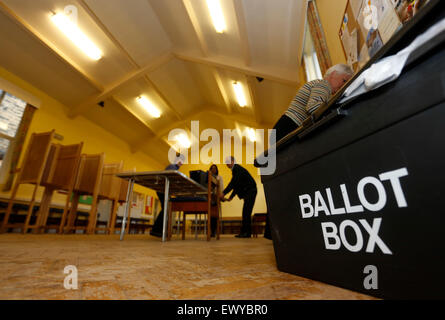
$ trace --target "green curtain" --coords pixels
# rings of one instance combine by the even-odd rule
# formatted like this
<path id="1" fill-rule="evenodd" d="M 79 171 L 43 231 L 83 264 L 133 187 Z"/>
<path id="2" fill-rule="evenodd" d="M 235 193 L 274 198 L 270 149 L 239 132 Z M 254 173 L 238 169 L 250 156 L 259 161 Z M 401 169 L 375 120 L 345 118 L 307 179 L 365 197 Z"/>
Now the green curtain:
<path id="1" fill-rule="evenodd" d="M 12 156 L 9 173 L 7 180 L 3 189 L 3 191 L 10 191 L 12 187 L 14 179 L 14 173 L 17 167 L 23 147 L 27 134 L 29 128 L 34 114 L 37 109 L 31 105 L 27 104 L 18 130 L 16 136 Z"/>

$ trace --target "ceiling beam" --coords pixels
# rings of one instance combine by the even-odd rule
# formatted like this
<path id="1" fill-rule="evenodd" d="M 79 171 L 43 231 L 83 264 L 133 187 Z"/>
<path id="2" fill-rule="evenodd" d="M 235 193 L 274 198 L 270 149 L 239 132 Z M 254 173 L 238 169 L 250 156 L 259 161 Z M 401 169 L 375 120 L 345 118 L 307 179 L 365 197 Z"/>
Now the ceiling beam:
<path id="1" fill-rule="evenodd" d="M 168 62 L 175 57 L 173 55 L 171 52 L 167 52 L 153 60 L 150 64 L 138 70 L 134 71 L 127 75 L 123 78 L 111 85 L 100 93 L 89 98 L 85 101 L 79 105 L 71 109 L 68 113 L 69 117 L 73 118 L 79 115 L 85 111 L 89 106 L 94 105 L 108 98 L 118 91 L 122 87 L 127 84 L 142 77 L 147 73 L 152 72 Z"/>
<path id="2" fill-rule="evenodd" d="M 218 90 L 220 94 L 224 101 L 224 103 L 227 109 L 228 114 L 231 114 L 232 111 L 231 102 L 220 75 L 217 68 L 211 68 L 211 71 L 214 78 L 217 84 Z"/>
<path id="3" fill-rule="evenodd" d="M 199 45 L 199 47 L 203 56 L 207 57 L 209 54 L 209 50 L 205 40 L 204 34 L 199 23 L 199 19 L 196 16 L 194 11 L 190 0 L 182 0 L 182 2 L 184 6 L 187 13 L 188 18 L 191 23 L 198 41 Z"/>
<path id="4" fill-rule="evenodd" d="M 148 75 L 146 75 L 145 74 L 144 79 L 149 87 L 150 86 L 156 93 L 164 102 L 164 103 L 172 114 L 178 119 L 182 118 L 181 117 L 181 114 L 174 108 L 168 99 L 162 92 L 156 84 L 152 81 Z"/>
<path id="5" fill-rule="evenodd" d="M 168 144 L 163 138 L 172 130 L 177 128 L 182 129 L 186 129 L 190 130 L 190 122 L 194 120 L 198 120 L 202 117 L 208 115 L 221 118 L 223 120 L 228 120 L 240 123 L 249 127 L 257 129 L 268 129 L 272 128 L 273 123 L 265 123 L 259 124 L 248 116 L 239 114 L 227 114 L 212 110 L 211 109 L 216 107 L 206 106 L 205 108 L 201 106 L 200 111 L 192 113 L 183 119 L 175 122 L 157 131 L 158 132 L 155 136 L 147 137 L 142 138 L 139 142 L 132 147 L 132 152 L 136 152 L 140 151 L 143 147 L 149 143 L 152 143 L 158 140 L 163 142 L 168 145 Z M 235 127 L 231 128 L 226 128 L 231 130 L 236 129 Z"/>
<path id="6" fill-rule="evenodd" d="M 136 119 L 146 126 L 147 128 L 153 136 L 156 136 L 155 130 L 149 125 L 145 119 L 144 119 L 139 115 L 128 107 L 118 99 L 112 96 L 108 99 L 114 100 L 113 101 L 121 106 L 128 112 Z"/>
<path id="7" fill-rule="evenodd" d="M 114 45 L 126 58 L 131 65 L 136 69 L 140 69 L 140 67 L 123 46 L 113 35 L 94 12 L 88 5 L 85 1 L 86 0 L 77 0 L 77 2 L 85 11 L 89 16 Z"/>
<path id="8" fill-rule="evenodd" d="M 243 3 L 239 0 L 232 0 L 235 11 L 239 37 L 244 62 L 246 66 L 251 66 L 251 58 L 249 46 L 248 36 L 244 11 Z"/>
<path id="9" fill-rule="evenodd" d="M 288 85 L 295 86 L 299 86 L 298 69 L 294 72 L 290 72 L 283 69 L 271 68 L 267 69 L 259 67 L 245 66 L 242 62 L 235 60 L 229 61 L 226 56 L 222 58 L 220 57 L 198 57 L 189 54 L 178 52 L 174 52 L 175 57 L 181 60 L 197 63 L 208 66 L 229 70 L 229 71 L 241 73 L 247 75 L 258 77 Z"/>
<path id="10" fill-rule="evenodd" d="M 82 68 L 60 50 L 47 39 L 43 36 L 34 28 L 23 19 L 17 15 L 7 5 L 0 1 L 0 10 L 8 16 L 18 25 L 31 35 L 35 39 L 52 52 L 66 65 L 82 77 L 91 85 L 98 91 L 103 91 L 104 87 L 92 77 Z"/>
<path id="11" fill-rule="evenodd" d="M 84 0 L 76 0 L 79 4 L 87 13 L 91 18 L 99 27 L 109 39 L 119 50 L 126 58 L 131 65 L 138 70 L 142 68 L 132 57 L 124 47 L 114 36 L 102 22 Z M 148 86 L 153 88 L 156 93 L 161 97 L 165 104 L 168 108 L 173 114 L 176 118 L 180 118 L 181 115 L 173 108 L 171 104 L 163 93 L 159 89 L 149 77 L 145 74 L 143 77 Z"/>
<path id="12" fill-rule="evenodd" d="M 258 107 L 257 102 L 257 97 L 255 89 L 255 83 L 252 78 L 253 77 L 247 76 L 245 76 L 245 78 L 247 85 L 250 98 L 254 115 L 255 115 L 255 119 L 258 124 L 262 124 L 262 121 Z"/>

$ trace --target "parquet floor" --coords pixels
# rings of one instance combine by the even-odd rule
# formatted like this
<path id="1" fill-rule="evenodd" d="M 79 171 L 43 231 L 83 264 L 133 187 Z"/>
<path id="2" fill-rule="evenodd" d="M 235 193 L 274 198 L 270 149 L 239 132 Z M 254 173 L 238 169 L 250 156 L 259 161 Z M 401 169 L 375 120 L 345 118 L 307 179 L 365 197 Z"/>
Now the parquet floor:
<path id="1" fill-rule="evenodd" d="M 372 297 L 278 271 L 276 267 L 272 242 L 261 237 L 249 239 L 238 239 L 231 236 L 223 236 L 220 241 L 188 240 L 183 241 L 178 239 L 165 243 L 148 235 L 127 235 L 124 241 L 119 241 L 119 236 L 85 235 L 36 235 L 4 234 L 0 237 L 0 299 L 122 299 L 179 300 L 185 299 L 200 300 L 226 300 L 327 299 L 373 299 Z M 78 290 L 68 290 L 64 288 L 64 268 L 69 265 L 76 266 L 78 273 Z"/>

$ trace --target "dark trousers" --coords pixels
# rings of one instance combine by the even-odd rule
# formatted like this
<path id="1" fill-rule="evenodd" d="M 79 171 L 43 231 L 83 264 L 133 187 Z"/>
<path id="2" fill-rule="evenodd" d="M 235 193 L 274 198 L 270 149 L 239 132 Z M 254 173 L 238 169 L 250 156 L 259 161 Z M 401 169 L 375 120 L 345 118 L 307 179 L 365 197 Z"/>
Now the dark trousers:
<path id="1" fill-rule="evenodd" d="M 292 119 L 285 115 L 283 115 L 278 121 L 275 125 L 273 129 L 277 130 L 276 131 L 276 140 L 277 142 L 283 138 L 288 134 L 297 129 L 299 127 L 298 126 Z"/>
<path id="2" fill-rule="evenodd" d="M 249 190 L 246 194 L 243 199 L 244 203 L 243 202 L 242 221 L 241 233 L 245 233 L 246 234 L 251 235 L 251 217 L 257 194 L 257 189 L 255 188 L 256 189 Z"/>
<path id="3" fill-rule="evenodd" d="M 157 195 L 161 203 L 161 210 L 155 221 L 153 226 L 152 231 L 160 233 L 162 233 L 163 228 L 163 224 L 164 198 L 164 193 L 157 193 Z"/>

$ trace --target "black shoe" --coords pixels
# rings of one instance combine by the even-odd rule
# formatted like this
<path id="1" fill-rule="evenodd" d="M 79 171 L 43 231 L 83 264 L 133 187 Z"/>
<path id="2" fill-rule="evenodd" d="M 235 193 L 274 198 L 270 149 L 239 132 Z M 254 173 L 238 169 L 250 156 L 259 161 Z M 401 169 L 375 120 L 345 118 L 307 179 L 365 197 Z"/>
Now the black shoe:
<path id="1" fill-rule="evenodd" d="M 216 236 L 215 233 L 212 233 L 211 236 L 213 238 Z"/>
<path id="2" fill-rule="evenodd" d="M 150 233 L 151 236 L 160 237 L 162 237 L 162 232 L 159 232 L 151 230 Z"/>
<path id="3" fill-rule="evenodd" d="M 235 236 L 235 237 L 240 238 L 251 238 L 251 235 L 246 233 L 242 233 L 240 234 Z"/>
<path id="4" fill-rule="evenodd" d="M 271 240 L 272 240 L 272 236 L 269 234 L 264 234 L 264 238 Z"/>

